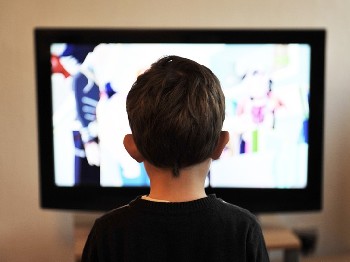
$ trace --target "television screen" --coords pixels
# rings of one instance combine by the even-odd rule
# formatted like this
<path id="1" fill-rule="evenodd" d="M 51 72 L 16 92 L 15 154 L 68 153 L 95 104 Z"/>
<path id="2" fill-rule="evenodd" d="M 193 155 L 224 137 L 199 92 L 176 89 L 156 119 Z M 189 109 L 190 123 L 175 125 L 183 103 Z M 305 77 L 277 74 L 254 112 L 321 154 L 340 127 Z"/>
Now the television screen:
<path id="1" fill-rule="evenodd" d="M 36 44 L 40 157 L 41 165 L 41 198 L 43 207 L 75 209 L 106 210 L 125 203 L 137 195 L 147 193 L 149 182 L 144 167 L 129 156 L 123 145 L 123 137 L 130 131 L 125 104 L 127 94 L 138 75 L 147 70 L 153 62 L 166 55 L 179 55 L 196 61 L 210 68 L 219 78 L 226 100 L 226 116 L 223 129 L 229 131 L 230 139 L 220 159 L 213 162 L 205 183 L 208 193 L 215 193 L 228 201 L 249 209 L 254 212 L 316 210 L 321 208 L 324 77 L 324 45 L 325 31 L 319 30 L 171 30 L 36 29 Z"/>

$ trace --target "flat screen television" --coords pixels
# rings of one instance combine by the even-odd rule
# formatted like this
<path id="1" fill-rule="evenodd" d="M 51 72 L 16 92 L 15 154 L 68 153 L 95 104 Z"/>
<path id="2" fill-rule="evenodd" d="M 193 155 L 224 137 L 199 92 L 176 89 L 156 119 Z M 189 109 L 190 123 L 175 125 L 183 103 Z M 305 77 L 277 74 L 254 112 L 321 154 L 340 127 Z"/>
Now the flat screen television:
<path id="1" fill-rule="evenodd" d="M 138 195 L 148 194 L 149 182 L 143 165 L 132 160 L 127 154 L 122 143 L 124 135 L 130 132 L 125 107 L 125 99 L 128 91 L 138 75 L 148 68 L 150 64 L 165 55 L 177 55 L 189 58 L 207 66 L 219 77 L 226 99 L 226 117 L 223 129 L 230 131 L 230 139 L 220 159 L 213 162 L 205 186 L 208 194 L 215 193 L 218 197 L 256 213 L 304 211 L 317 211 L 322 209 L 323 136 L 325 44 L 326 31 L 322 29 L 285 30 L 177 29 L 116 29 L 38 28 L 34 31 L 37 89 L 38 127 L 40 174 L 40 200 L 43 208 L 105 211 L 127 203 Z"/>

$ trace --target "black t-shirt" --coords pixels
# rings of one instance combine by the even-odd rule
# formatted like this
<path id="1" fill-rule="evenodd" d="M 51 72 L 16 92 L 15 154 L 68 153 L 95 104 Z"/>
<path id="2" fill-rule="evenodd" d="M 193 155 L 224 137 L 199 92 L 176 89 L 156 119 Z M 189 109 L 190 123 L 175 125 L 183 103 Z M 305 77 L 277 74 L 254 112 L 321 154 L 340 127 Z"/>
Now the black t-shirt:
<path id="1" fill-rule="evenodd" d="M 237 262 L 252 261 L 264 262 L 269 260 L 260 226 L 255 216 L 246 210 L 221 200 L 213 195 L 204 198 L 188 202 L 172 203 L 152 202 L 139 197 L 127 205 L 114 210 L 97 219 L 90 233 L 83 252 L 82 262 L 157 261 L 218 261 L 233 261 Z"/>

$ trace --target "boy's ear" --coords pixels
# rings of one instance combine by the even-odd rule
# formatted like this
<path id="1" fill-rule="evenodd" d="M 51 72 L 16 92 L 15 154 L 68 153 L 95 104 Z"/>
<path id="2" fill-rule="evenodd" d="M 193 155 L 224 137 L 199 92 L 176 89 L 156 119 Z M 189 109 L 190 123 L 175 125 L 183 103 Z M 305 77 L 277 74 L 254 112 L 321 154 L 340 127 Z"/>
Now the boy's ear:
<path id="1" fill-rule="evenodd" d="M 218 143 L 212 154 L 211 158 L 214 160 L 215 160 L 219 159 L 225 147 L 229 140 L 229 132 L 227 131 L 221 131 L 219 138 Z"/>
<path id="2" fill-rule="evenodd" d="M 123 143 L 126 150 L 132 158 L 136 160 L 136 161 L 140 163 L 144 161 L 144 159 L 140 152 L 139 151 L 134 141 L 132 134 L 126 134 L 124 138 Z"/>

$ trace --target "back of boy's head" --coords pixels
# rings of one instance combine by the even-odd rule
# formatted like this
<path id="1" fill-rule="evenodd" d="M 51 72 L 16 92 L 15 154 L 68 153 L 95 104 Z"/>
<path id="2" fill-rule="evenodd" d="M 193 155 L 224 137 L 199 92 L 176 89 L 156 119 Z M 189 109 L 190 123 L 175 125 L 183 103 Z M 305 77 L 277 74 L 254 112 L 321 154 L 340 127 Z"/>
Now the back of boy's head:
<path id="1" fill-rule="evenodd" d="M 160 168 L 172 168 L 174 176 L 178 176 L 180 169 L 202 162 L 211 157 L 219 138 L 225 116 L 225 99 L 218 78 L 206 67 L 188 59 L 175 56 L 167 56 L 157 61 L 145 72 L 137 78 L 130 91 L 127 98 L 127 111 L 131 129 L 136 146 L 145 160 Z"/>

